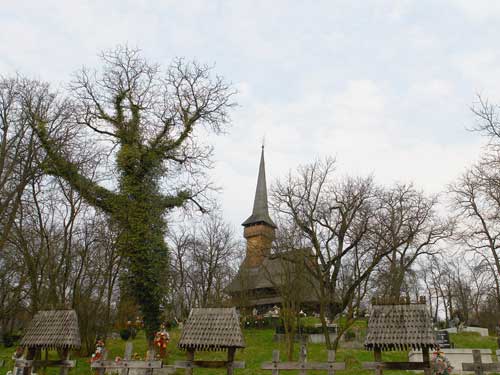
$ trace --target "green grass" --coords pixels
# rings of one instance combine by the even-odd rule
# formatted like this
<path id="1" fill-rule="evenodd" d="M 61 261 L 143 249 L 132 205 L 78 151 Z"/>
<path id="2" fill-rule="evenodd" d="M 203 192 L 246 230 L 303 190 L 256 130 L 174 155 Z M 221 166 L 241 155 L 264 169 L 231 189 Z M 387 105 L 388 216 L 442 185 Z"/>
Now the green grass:
<path id="1" fill-rule="evenodd" d="M 260 370 L 261 363 L 271 360 L 273 350 L 277 349 L 281 350 L 281 358 L 285 359 L 285 348 L 283 344 L 275 343 L 273 339 L 274 330 L 270 329 L 261 330 L 253 329 L 244 331 L 246 343 L 246 349 L 237 352 L 236 359 L 246 362 L 246 369 L 235 370 L 235 374 L 246 375 L 258 375 L 271 374 L 271 372 Z M 372 374 L 375 372 L 361 370 L 361 363 L 367 361 L 373 361 L 373 353 L 364 350 L 340 349 L 337 353 L 337 361 L 345 361 L 348 369 L 338 373 L 347 375 L 364 374 Z M 483 337 L 473 333 L 452 334 L 451 337 L 456 347 L 475 348 L 486 348 L 496 350 L 496 337 Z M 176 347 L 179 337 L 179 330 L 172 330 L 171 335 L 172 340 L 169 346 L 166 364 L 173 364 L 175 360 L 185 359 L 185 354 Z M 326 361 L 327 354 L 323 344 L 309 344 L 308 349 L 308 357 L 310 361 Z M 109 352 L 108 359 L 113 359 L 117 356 L 123 356 L 125 341 L 119 340 L 108 340 L 106 347 Z M 88 359 L 75 356 L 77 363 L 77 368 L 71 371 L 70 375 L 91 375 Z M 0 375 L 4 375 L 8 370 L 12 369 L 13 363 L 10 358 L 15 348 L 5 348 L 0 345 L 0 359 L 6 359 L 6 366 L 0 369 Z M 134 352 L 144 357 L 147 347 L 143 333 L 140 333 L 137 338 L 133 340 Z M 383 361 L 407 361 L 407 352 L 389 352 L 383 354 Z M 196 359 L 225 359 L 225 352 L 201 352 L 196 355 Z M 224 374 L 224 370 L 206 369 L 196 369 L 193 374 L 208 375 Z M 385 371 L 384 373 L 396 375 L 407 375 L 414 374 L 414 372 L 398 371 Z M 58 370 L 52 369 L 48 374 L 57 374 Z M 297 359 L 299 346 L 296 345 L 295 359 Z M 310 372 L 311 375 L 323 373 L 318 372 Z M 289 371 L 282 374 L 297 374 Z M 183 374 L 182 370 L 178 370 L 177 374 Z"/>
<path id="2" fill-rule="evenodd" d="M 482 337 L 476 332 L 465 332 L 458 334 L 450 334 L 450 340 L 454 343 L 456 348 L 466 348 L 487 349 L 491 349 L 493 353 L 498 349 L 497 344 L 497 338 L 492 336 L 488 336 Z"/>

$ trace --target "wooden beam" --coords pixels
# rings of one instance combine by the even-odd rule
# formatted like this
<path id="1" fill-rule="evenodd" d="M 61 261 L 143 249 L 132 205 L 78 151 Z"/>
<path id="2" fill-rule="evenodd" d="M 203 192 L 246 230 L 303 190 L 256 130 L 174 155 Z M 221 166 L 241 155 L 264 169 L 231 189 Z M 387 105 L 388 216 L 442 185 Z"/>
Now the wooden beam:
<path id="1" fill-rule="evenodd" d="M 398 370 L 423 370 L 430 367 L 428 363 L 418 362 L 363 362 L 361 366 L 365 369 L 377 369 Z"/>
<path id="2" fill-rule="evenodd" d="M 307 362 L 303 363 L 299 362 L 281 362 L 277 363 L 273 362 L 265 362 L 261 365 L 261 369 L 266 370 L 275 370 L 273 369 L 282 370 L 331 370 L 329 369 L 338 370 L 345 370 L 345 363 L 312 362 Z"/>
<path id="3" fill-rule="evenodd" d="M 142 361 L 126 360 L 115 362 L 117 361 L 105 360 L 99 360 L 91 363 L 91 369 L 98 369 L 102 368 L 109 369 L 156 369 L 162 368 L 162 361 Z"/>
<path id="4" fill-rule="evenodd" d="M 173 365 L 166 365 L 162 367 L 162 374 L 176 374 L 177 372 L 177 370 L 175 366 Z"/>
<path id="5" fill-rule="evenodd" d="M 76 361 L 72 360 L 33 360 L 17 359 L 15 362 L 15 367 L 22 368 L 29 368 L 33 367 L 37 368 L 44 367 L 55 367 L 68 368 L 72 368 L 76 367 Z"/>
<path id="6" fill-rule="evenodd" d="M 327 370 L 329 375 L 334 375 L 336 370 L 345 370 L 345 363 L 335 363 L 335 351 L 328 351 L 328 362 L 306 362 L 306 355 L 305 351 L 301 353 L 299 362 L 280 362 L 279 357 L 279 350 L 273 350 L 273 362 L 263 362 L 260 369 L 267 370 L 272 370 L 272 375 L 279 375 L 280 370 L 281 371 L 299 370 L 301 374 L 306 374 L 308 370 Z"/>
<path id="7" fill-rule="evenodd" d="M 197 368 L 227 368 L 229 367 L 241 369 L 241 368 L 245 368 L 245 362 L 241 361 L 236 361 L 232 362 L 226 361 L 215 361 L 199 360 L 194 361 L 175 361 L 175 367 L 178 368 L 190 369 Z"/>
<path id="8" fill-rule="evenodd" d="M 485 372 L 500 372 L 500 363 L 481 363 L 480 365 L 472 363 L 462 363 L 462 370 L 465 371 L 475 371 L 481 369 Z"/>

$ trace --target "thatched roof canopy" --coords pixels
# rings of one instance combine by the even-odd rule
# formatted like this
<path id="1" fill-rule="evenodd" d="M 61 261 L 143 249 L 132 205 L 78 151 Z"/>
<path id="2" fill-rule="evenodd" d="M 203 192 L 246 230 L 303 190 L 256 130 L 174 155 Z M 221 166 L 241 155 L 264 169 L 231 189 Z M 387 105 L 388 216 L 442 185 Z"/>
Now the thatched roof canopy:
<path id="1" fill-rule="evenodd" d="M 431 348 L 435 346 L 435 336 L 432 324 L 432 320 L 425 301 L 415 304 L 405 303 L 373 305 L 370 317 L 369 316 L 367 335 L 365 341 L 365 348 L 369 350 L 377 349 L 384 350 L 405 350 L 414 349 Z"/>
<path id="2" fill-rule="evenodd" d="M 222 350 L 229 348 L 244 348 L 245 346 L 243 335 L 241 330 L 238 316 L 235 308 L 195 308 L 191 310 L 189 317 L 184 326 L 178 346 L 181 349 L 188 350 L 186 349 L 213 351 Z"/>
<path id="3" fill-rule="evenodd" d="M 81 346 L 81 342 L 77 315 L 74 310 L 49 310 L 47 311 L 39 311 L 34 317 L 21 341 L 21 347 L 56 349 L 79 349 Z"/>

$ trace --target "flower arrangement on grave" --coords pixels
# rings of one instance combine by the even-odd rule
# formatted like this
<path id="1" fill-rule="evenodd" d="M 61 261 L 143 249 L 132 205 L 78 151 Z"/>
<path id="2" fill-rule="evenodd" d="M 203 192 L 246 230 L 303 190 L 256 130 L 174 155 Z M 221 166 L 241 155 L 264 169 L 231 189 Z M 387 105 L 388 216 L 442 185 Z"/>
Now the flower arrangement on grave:
<path id="1" fill-rule="evenodd" d="M 138 361 L 142 360 L 142 358 L 139 353 L 135 352 L 132 357 L 132 359 Z"/>
<path id="2" fill-rule="evenodd" d="M 158 354 L 160 358 L 164 358 L 166 355 L 166 351 L 170 338 L 168 333 L 166 330 L 164 325 L 162 324 L 159 331 L 155 333 L 154 344 L 158 351 Z"/>
<path id="3" fill-rule="evenodd" d="M 431 360 L 431 370 L 433 375 L 450 375 L 453 369 L 449 361 L 444 354 L 438 347 L 436 351 L 433 354 Z"/>
<path id="4" fill-rule="evenodd" d="M 93 353 L 91 357 L 90 362 L 94 362 L 103 359 L 103 357 L 105 350 L 105 344 L 103 340 L 97 340 L 96 344 L 96 348 L 94 353 Z"/>

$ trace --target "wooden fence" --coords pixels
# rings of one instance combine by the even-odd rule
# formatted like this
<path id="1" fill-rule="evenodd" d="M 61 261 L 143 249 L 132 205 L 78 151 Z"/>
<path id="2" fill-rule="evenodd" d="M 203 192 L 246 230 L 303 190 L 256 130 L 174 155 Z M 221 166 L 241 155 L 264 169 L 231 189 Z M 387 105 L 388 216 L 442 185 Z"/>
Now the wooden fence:
<path id="1" fill-rule="evenodd" d="M 76 361 L 72 360 L 37 360 L 17 359 L 15 362 L 15 373 L 18 373 L 17 369 L 21 369 L 23 374 L 31 374 L 32 372 L 36 372 L 37 369 L 51 367 L 60 368 L 60 375 L 67 375 L 70 369 L 76 367 Z"/>
<path id="2" fill-rule="evenodd" d="M 345 363 L 339 363 L 335 362 L 335 351 L 328 351 L 328 358 L 327 362 L 307 362 L 307 352 L 304 346 L 300 351 L 299 362 L 280 362 L 280 355 L 279 350 L 273 350 L 273 358 L 272 362 L 266 362 L 262 364 L 261 369 L 266 370 L 271 370 L 273 375 L 279 375 L 281 371 L 293 371 L 299 370 L 299 375 L 306 375 L 309 370 L 326 370 L 328 375 L 334 375 L 336 370 L 341 370 L 345 369 Z"/>
<path id="3" fill-rule="evenodd" d="M 98 371 L 96 372 L 100 375 L 104 375 L 107 370 L 120 370 L 120 375 L 128 375 L 130 370 L 144 370 L 144 375 L 152 375 L 154 369 L 162 369 L 163 374 L 175 373 L 175 369 L 171 366 L 163 366 L 162 361 L 154 359 L 154 352 L 148 352 L 146 360 L 132 360 L 133 346 L 133 342 L 127 342 L 123 358 L 119 360 L 107 360 L 107 350 L 103 354 L 103 359 L 95 361 L 91 363 L 91 368 Z"/>

